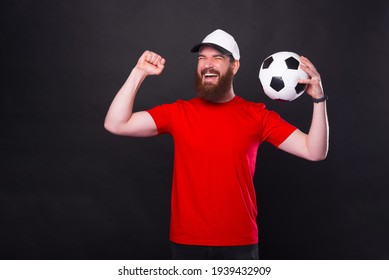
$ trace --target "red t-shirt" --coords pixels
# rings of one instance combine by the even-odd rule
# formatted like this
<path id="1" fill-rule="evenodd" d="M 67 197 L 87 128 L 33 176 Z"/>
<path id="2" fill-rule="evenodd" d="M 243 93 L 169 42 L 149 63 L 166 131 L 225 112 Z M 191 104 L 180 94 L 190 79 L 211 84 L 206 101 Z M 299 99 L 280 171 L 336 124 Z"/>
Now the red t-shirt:
<path id="1" fill-rule="evenodd" d="M 180 100 L 172 104 L 160 105 L 148 111 L 156 123 L 159 134 L 164 133 L 170 133 L 174 140 L 174 162 L 171 211 L 170 240 L 176 243 L 192 245 L 223 246 L 233 246 L 253 244 L 258 243 L 258 232 L 256 220 L 257 214 L 257 208 L 255 192 L 253 182 L 258 147 L 264 140 L 276 146 L 282 143 L 296 128 L 282 119 L 277 113 L 266 109 L 264 104 L 250 102 L 236 96 L 231 101 L 219 104 L 206 102 L 198 98 L 187 101 Z"/>

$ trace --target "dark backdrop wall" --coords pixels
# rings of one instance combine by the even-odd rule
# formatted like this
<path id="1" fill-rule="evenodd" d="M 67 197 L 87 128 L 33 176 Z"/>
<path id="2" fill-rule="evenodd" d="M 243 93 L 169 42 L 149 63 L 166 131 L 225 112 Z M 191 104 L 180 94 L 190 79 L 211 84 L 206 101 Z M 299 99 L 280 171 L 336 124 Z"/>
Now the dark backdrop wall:
<path id="1" fill-rule="evenodd" d="M 389 253 L 388 108 L 388 47 L 389 5 L 387 1 L 367 1 L 357 2 L 324 0 L 314 1 L 291 0 L 189 1 L 168 0 L 164 1 L 101 1 L 2 1 L 1 8 L 1 125 L 0 218 L 0 259 L 170 259 L 168 238 L 173 147 L 172 139 L 168 136 L 141 139 L 113 136 L 103 129 L 103 122 L 108 106 L 144 50 L 151 49 L 163 55 L 167 61 L 163 76 L 147 78 L 138 95 L 134 109 L 143 110 L 159 104 L 192 97 L 196 55 L 189 53 L 190 48 L 216 28 L 222 28 L 234 35 L 241 49 L 241 68 L 236 78 L 235 89 L 239 95 L 251 101 L 262 102 L 305 132 L 309 129 L 312 107 L 310 99 L 305 95 L 290 103 L 279 103 L 271 100 L 263 94 L 258 77 L 259 66 L 265 57 L 277 51 L 290 50 L 309 57 L 321 73 L 325 91 L 329 95 L 328 108 L 331 135 L 329 156 L 325 161 L 313 163 L 288 155 L 267 144 L 260 147 L 255 178 L 259 208 L 260 251 L 262 259 L 388 259 Z"/>

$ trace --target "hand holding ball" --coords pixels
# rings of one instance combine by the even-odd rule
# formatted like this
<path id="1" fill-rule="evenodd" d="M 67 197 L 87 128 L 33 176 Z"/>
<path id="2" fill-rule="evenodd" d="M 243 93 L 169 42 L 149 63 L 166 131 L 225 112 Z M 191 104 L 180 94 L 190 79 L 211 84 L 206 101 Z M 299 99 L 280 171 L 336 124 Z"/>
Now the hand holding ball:
<path id="1" fill-rule="evenodd" d="M 285 52 L 278 52 L 266 58 L 261 65 L 259 73 L 259 78 L 264 91 L 267 96 L 274 100 L 289 101 L 295 100 L 297 98 L 306 90 L 306 84 L 302 84 L 298 83 L 298 80 L 303 79 L 308 79 L 309 77 L 307 73 L 300 69 L 300 56 L 295 53 L 283 51 Z"/>

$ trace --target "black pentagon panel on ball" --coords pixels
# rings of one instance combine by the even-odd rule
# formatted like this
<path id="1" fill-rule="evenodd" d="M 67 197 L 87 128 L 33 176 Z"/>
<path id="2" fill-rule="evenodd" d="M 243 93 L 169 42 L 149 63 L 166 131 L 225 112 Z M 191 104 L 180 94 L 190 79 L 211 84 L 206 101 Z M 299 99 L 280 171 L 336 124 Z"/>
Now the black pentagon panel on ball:
<path id="1" fill-rule="evenodd" d="M 289 57 L 289 58 L 285 60 L 285 62 L 287 66 L 288 69 L 292 69 L 297 70 L 299 66 L 300 63 L 299 62 L 296 58 L 292 57 Z"/>
<path id="2" fill-rule="evenodd" d="M 270 85 L 274 90 L 278 92 L 283 89 L 285 85 L 284 86 L 284 82 L 282 78 L 283 77 L 277 76 L 273 76 Z"/>
<path id="3" fill-rule="evenodd" d="M 304 90 L 305 92 L 306 84 L 298 83 L 295 88 L 296 92 L 296 94 L 299 94 L 303 92 Z"/>
<path id="4" fill-rule="evenodd" d="M 269 68 L 269 67 L 274 60 L 272 56 L 271 56 L 266 59 L 265 60 L 263 63 L 263 64 L 262 68 L 265 69 Z"/>

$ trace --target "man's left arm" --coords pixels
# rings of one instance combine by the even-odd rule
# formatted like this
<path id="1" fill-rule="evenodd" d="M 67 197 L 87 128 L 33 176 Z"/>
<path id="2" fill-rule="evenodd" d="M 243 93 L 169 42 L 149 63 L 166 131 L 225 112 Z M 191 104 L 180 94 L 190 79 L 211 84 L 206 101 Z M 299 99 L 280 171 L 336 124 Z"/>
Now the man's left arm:
<path id="1" fill-rule="evenodd" d="M 282 150 L 292 154 L 309 160 L 316 161 L 322 160 L 326 158 L 328 152 L 329 142 L 329 129 L 326 105 L 326 97 L 324 94 L 321 82 L 320 76 L 313 64 L 306 58 L 302 56 L 300 66 L 310 77 L 309 79 L 305 79 L 298 81 L 301 83 L 307 84 L 306 92 L 315 100 L 313 107 L 313 113 L 311 125 L 308 134 L 304 133 L 298 129 L 291 134 L 283 143 L 278 146 Z"/>

